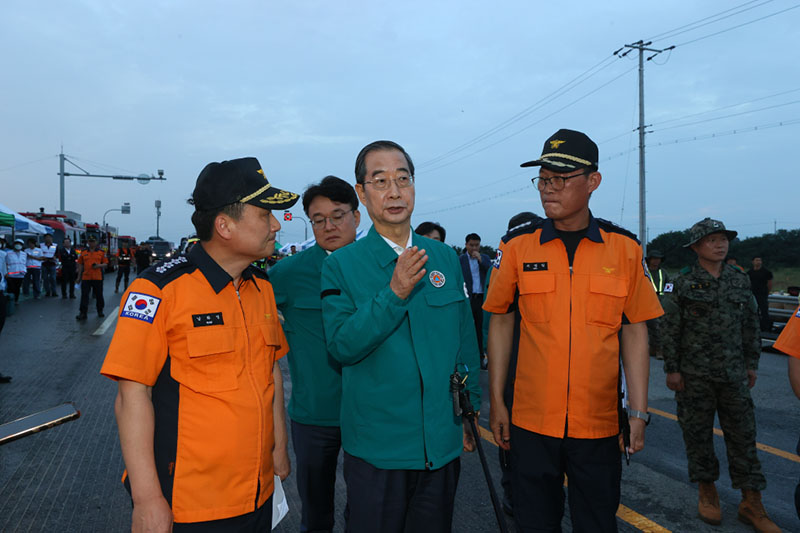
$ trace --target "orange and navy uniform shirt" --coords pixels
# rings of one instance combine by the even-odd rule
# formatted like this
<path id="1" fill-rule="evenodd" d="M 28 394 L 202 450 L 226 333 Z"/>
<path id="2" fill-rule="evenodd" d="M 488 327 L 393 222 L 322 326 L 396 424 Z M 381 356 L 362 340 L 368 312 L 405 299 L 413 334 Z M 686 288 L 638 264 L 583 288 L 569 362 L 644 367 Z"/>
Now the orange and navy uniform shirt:
<path id="1" fill-rule="evenodd" d="M 793 357 L 800 358 L 800 306 L 787 323 L 780 335 L 774 344 L 773 347 Z"/>
<path id="2" fill-rule="evenodd" d="M 557 234 L 551 218 L 517 227 L 501 240 L 483 310 L 498 314 L 511 312 L 518 306 L 521 322 L 512 414 L 512 423 L 521 428 L 546 436 L 596 439 L 619 434 L 618 407 L 618 385 L 620 356 L 618 334 L 624 320 L 630 323 L 642 322 L 663 315 L 662 310 L 650 280 L 638 241 L 633 234 L 606 221 L 590 217 L 590 224 L 585 235 L 578 245 L 570 268 L 566 247 Z"/>
<path id="3" fill-rule="evenodd" d="M 273 492 L 273 364 L 289 350 L 279 322 L 272 288 L 264 272 L 251 267 L 244 271 L 237 291 L 230 276 L 198 244 L 186 255 L 153 266 L 136 278 L 122 298 L 118 324 L 100 373 L 110 378 L 134 381 L 151 387 L 155 419 L 154 442 L 155 464 L 164 497 L 170 503 L 176 522 L 197 522 L 228 518 L 248 513 L 263 505 Z"/>
<path id="4" fill-rule="evenodd" d="M 108 264 L 108 260 L 104 251 L 99 248 L 94 251 L 87 249 L 78 256 L 77 263 L 83 266 L 82 280 L 103 280 L 103 269 L 97 269 L 92 267 L 93 264 Z"/>

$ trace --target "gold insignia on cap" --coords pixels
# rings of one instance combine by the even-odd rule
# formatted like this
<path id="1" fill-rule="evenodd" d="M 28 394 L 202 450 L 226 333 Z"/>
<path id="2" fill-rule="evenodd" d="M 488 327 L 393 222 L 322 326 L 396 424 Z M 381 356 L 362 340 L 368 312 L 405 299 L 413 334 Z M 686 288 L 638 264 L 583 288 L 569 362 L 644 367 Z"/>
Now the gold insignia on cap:
<path id="1" fill-rule="evenodd" d="M 263 176 L 266 181 L 267 179 L 267 178 L 263 170 L 264 169 L 260 169 L 256 172 Z"/>
<path id="2" fill-rule="evenodd" d="M 553 140 L 548 142 L 550 142 L 551 149 L 553 149 L 557 150 L 561 144 L 562 144 L 566 141 L 560 140 Z"/>
<path id="3" fill-rule="evenodd" d="M 289 201 L 298 197 L 298 195 L 294 193 L 287 191 L 279 191 L 279 192 L 267 198 L 261 199 L 259 201 L 260 203 L 269 204 L 280 204 Z"/>
<path id="4" fill-rule="evenodd" d="M 271 186 L 268 181 L 266 184 L 253 193 L 239 200 L 240 203 L 245 203 L 251 200 L 264 192 L 269 189 Z"/>

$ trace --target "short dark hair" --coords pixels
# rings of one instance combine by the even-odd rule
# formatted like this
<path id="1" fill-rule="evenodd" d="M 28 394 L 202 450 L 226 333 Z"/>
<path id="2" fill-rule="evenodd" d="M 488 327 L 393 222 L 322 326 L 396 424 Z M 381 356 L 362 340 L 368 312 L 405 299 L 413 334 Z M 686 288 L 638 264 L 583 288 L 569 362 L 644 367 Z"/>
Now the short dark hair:
<path id="1" fill-rule="evenodd" d="M 532 212 L 521 212 L 509 219 L 508 224 L 507 230 L 509 231 L 514 228 L 528 222 L 541 220 L 541 217 Z"/>
<path id="2" fill-rule="evenodd" d="M 481 241 L 481 240 L 480 236 L 476 233 L 471 233 L 467 235 L 465 239 L 465 243 L 470 241 L 472 240 L 476 240 Z"/>
<path id="3" fill-rule="evenodd" d="M 26 242 L 30 244 L 30 243 L 35 244 L 37 243 L 37 239 L 34 237 L 29 237 Z"/>
<path id="4" fill-rule="evenodd" d="M 385 150 L 398 150 L 403 154 L 408 164 L 409 171 L 413 177 L 415 172 L 413 163 L 410 157 L 403 147 L 392 141 L 384 140 L 380 140 L 371 143 L 362 148 L 356 159 L 355 168 L 355 176 L 357 184 L 364 184 L 366 172 L 365 160 L 366 156 L 372 151 Z"/>
<path id="5" fill-rule="evenodd" d="M 316 197 L 321 196 L 327 198 L 331 201 L 350 205 L 351 209 L 355 212 L 359 205 L 358 199 L 354 189 L 349 183 L 335 176 L 329 175 L 322 179 L 319 183 L 309 186 L 303 194 L 302 200 L 304 212 L 308 217 L 310 205 Z"/>
<path id="6" fill-rule="evenodd" d="M 434 231 L 438 231 L 442 238 L 442 242 L 444 242 L 446 237 L 446 232 L 444 228 L 439 224 L 434 222 L 427 221 L 419 224 L 415 229 L 415 233 L 419 235 L 426 235 Z"/>
<path id="7" fill-rule="evenodd" d="M 197 210 L 192 214 L 191 221 L 195 228 L 198 237 L 200 241 L 207 242 L 212 238 L 215 218 L 220 214 L 224 214 L 235 220 L 239 220 L 243 213 L 245 204 L 238 202 L 225 205 L 215 209 L 209 210 Z M 191 198 L 188 202 L 193 205 Z"/>

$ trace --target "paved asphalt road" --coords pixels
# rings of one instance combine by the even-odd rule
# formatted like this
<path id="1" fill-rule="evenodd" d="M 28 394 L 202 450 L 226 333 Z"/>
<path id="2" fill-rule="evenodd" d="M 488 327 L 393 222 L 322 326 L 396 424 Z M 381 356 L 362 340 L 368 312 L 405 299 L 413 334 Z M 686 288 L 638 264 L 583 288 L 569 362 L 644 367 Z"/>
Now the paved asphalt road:
<path id="1" fill-rule="evenodd" d="M 104 333 L 98 331 L 104 321 L 91 312 L 88 322 L 76 323 L 77 300 L 23 300 L 15 315 L 8 318 L 0 339 L 0 371 L 13 376 L 13 383 L 0 386 L 0 422 L 4 422 L 72 400 L 82 412 L 81 419 L 0 447 L 0 532 L 115 532 L 130 531 L 130 500 L 118 480 L 123 469 L 113 412 L 115 384 L 97 374 L 113 332 L 113 317 Z M 710 527 L 696 519 L 696 487 L 688 482 L 682 438 L 677 423 L 669 416 L 676 411 L 672 395 L 665 387 L 661 365 L 654 360 L 651 366 L 650 407 L 657 413 L 647 431 L 647 448 L 623 469 L 622 505 L 618 514 L 620 531 L 743 532 L 752 530 L 735 520 L 739 494 L 731 488 L 722 436 L 715 439 L 723 473 L 718 485 L 723 507 L 723 526 Z M 786 376 L 786 357 L 764 352 L 754 395 L 757 412 L 759 442 L 765 445 L 759 453 L 769 485 L 763 496 L 768 512 L 784 531 L 800 531 L 791 498 L 800 473 L 800 459 L 793 453 L 800 430 L 800 403 L 793 397 Z M 465 454 L 462 458 L 462 473 L 456 500 L 455 532 L 485 532 L 498 531 L 477 454 Z M 291 511 L 276 530 L 286 532 L 299 531 L 299 504 L 292 476 L 285 483 Z M 495 482 L 499 486 L 498 450 L 491 441 L 483 440 Z M 111 318 L 119 302 L 110 279 L 106 281 L 107 313 Z M 344 482 L 338 478 L 338 517 L 344 505 Z M 488 428 L 488 409 L 484 406 L 481 425 Z M 564 531 L 572 531 L 568 515 L 564 520 Z M 486 372 L 481 377 L 486 388 Z M 339 521 L 336 531 L 344 530 Z"/>

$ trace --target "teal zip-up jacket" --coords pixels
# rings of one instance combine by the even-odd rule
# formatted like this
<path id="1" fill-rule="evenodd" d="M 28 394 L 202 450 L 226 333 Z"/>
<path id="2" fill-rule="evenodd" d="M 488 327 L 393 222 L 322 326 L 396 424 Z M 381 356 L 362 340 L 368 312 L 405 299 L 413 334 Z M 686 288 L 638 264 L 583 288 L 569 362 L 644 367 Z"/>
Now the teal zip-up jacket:
<path id="1" fill-rule="evenodd" d="M 341 364 L 330 356 L 326 346 L 323 328 L 320 295 L 322 265 L 328 253 L 317 244 L 306 250 L 281 260 L 269 270 L 268 275 L 274 291 L 276 303 L 284 318 L 283 328 L 289 345 L 288 361 L 290 369 L 292 385 L 288 411 L 292 420 L 304 424 L 323 426 L 339 426 L 341 395 Z"/>
<path id="2" fill-rule="evenodd" d="M 462 419 L 454 416 L 448 380 L 458 362 L 469 367 L 467 386 L 475 409 L 480 409 L 479 357 L 473 320 L 457 255 L 445 244 L 413 234 L 412 244 L 427 251 L 426 274 L 406 300 L 398 299 L 389 286 L 398 256 L 373 227 L 364 238 L 335 252 L 324 262 L 322 270 L 322 312 L 328 350 L 342 365 L 343 392 L 341 413 L 342 445 L 346 452 L 382 469 L 434 470 L 444 466 L 459 456 L 462 449 Z"/>

